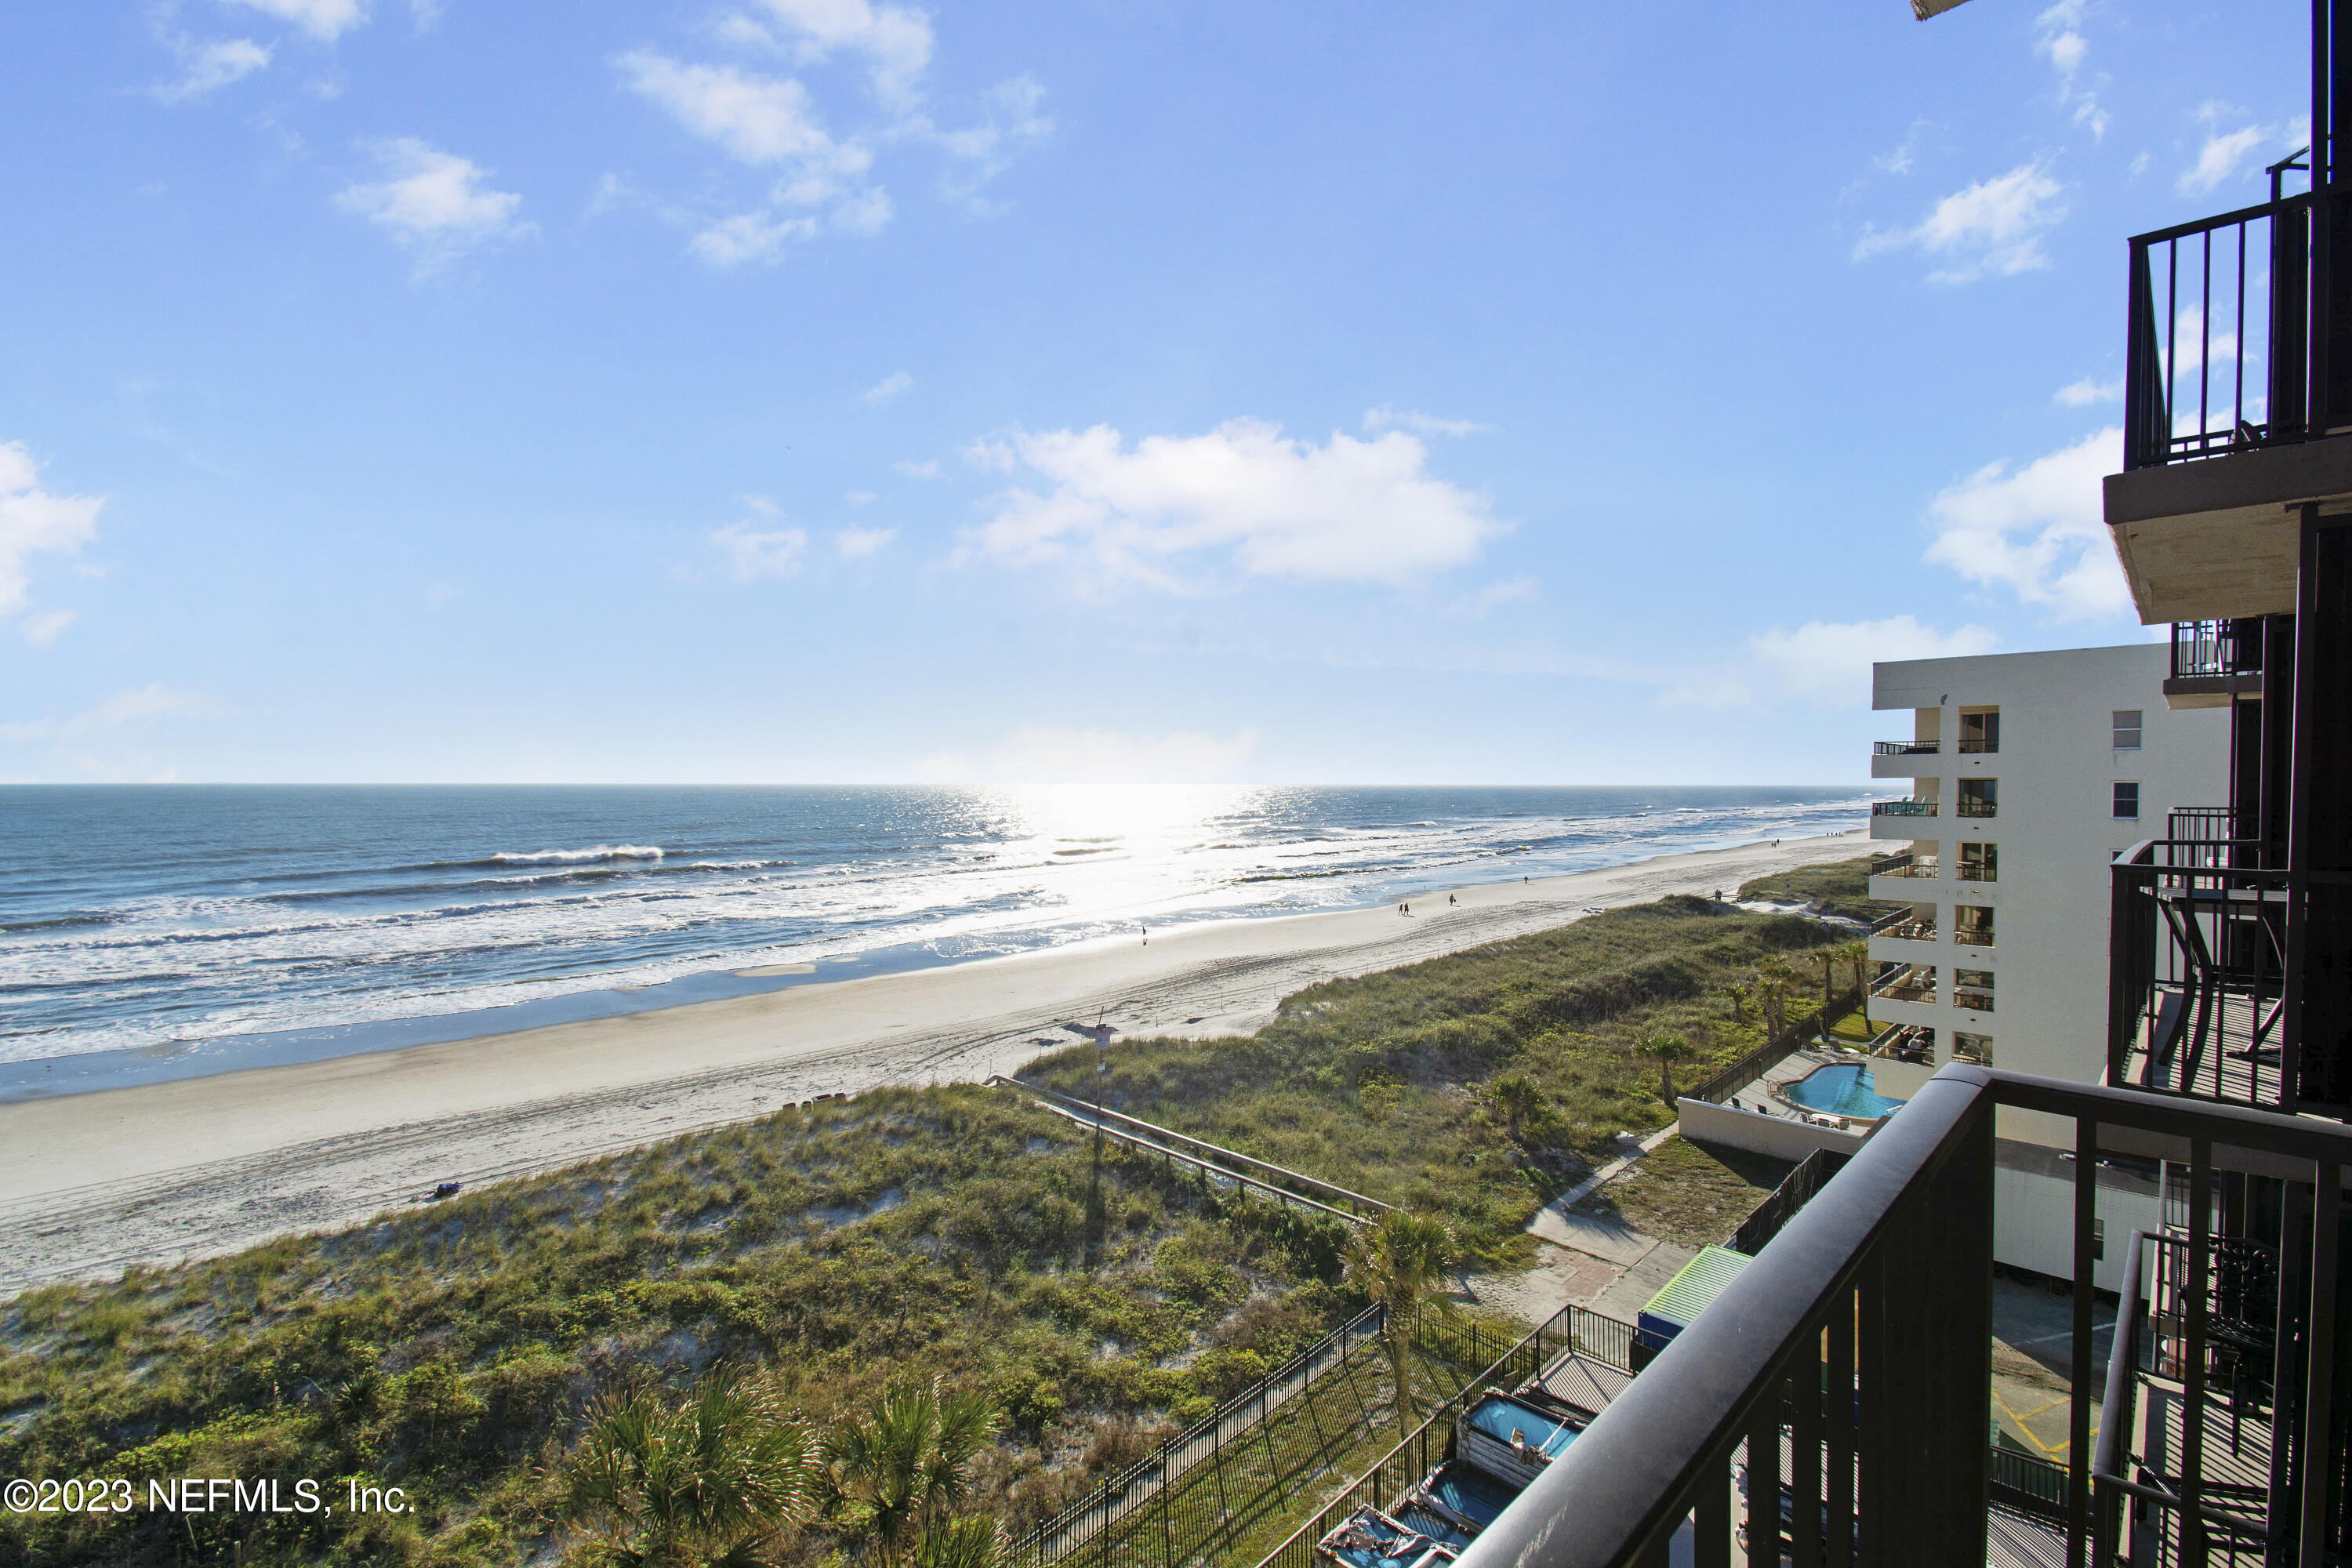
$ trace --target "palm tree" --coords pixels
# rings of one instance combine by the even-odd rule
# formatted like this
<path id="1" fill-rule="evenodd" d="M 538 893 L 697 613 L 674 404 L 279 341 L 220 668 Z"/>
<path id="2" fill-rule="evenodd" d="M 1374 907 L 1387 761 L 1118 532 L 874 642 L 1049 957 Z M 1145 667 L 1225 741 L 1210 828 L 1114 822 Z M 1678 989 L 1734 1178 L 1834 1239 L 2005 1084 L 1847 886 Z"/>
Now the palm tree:
<path id="1" fill-rule="evenodd" d="M 1675 1062 L 1687 1059 L 1694 1055 L 1693 1047 L 1685 1037 L 1662 1031 L 1652 1034 L 1635 1047 L 1637 1054 L 1656 1061 L 1661 1074 L 1660 1085 L 1662 1098 L 1670 1108 L 1676 1102 L 1671 1071 Z"/>
<path id="2" fill-rule="evenodd" d="M 881 1394 L 865 1414 L 843 1419 L 826 1445 L 832 1489 L 853 1532 L 878 1546 L 886 1568 L 895 1568 L 899 1549 L 910 1538 L 946 1523 L 948 1514 L 970 1494 L 973 1467 L 996 1438 L 1002 1418 L 983 1394 L 943 1393 L 937 1380 L 927 1385 L 898 1384 Z"/>
<path id="3" fill-rule="evenodd" d="M 1737 984 L 1727 984 L 1723 989 L 1730 1003 L 1733 1024 L 1737 1025 L 1744 1021 L 1742 1007 L 1750 987 Z"/>
<path id="4" fill-rule="evenodd" d="M 1506 1115 L 1507 1136 L 1516 1142 L 1520 1137 L 1524 1122 L 1541 1112 L 1543 1105 L 1542 1096 L 1537 1085 L 1523 1076 L 1515 1075 L 1499 1079 L 1493 1085 L 1492 1093 L 1497 1105 Z"/>
<path id="5" fill-rule="evenodd" d="M 1858 1005 L 1866 1035 L 1869 1025 L 1867 1010 L 1868 991 L 1867 972 L 1871 962 L 1867 938 L 1846 942 L 1835 950 L 1839 958 L 1850 967 L 1858 997 Z"/>
<path id="6" fill-rule="evenodd" d="M 983 1514 L 936 1518 L 925 1525 L 910 1557 L 909 1568 L 999 1568 L 1007 1543 L 999 1522 Z"/>
<path id="7" fill-rule="evenodd" d="M 1440 1291 L 1457 1250 L 1453 1231 L 1439 1219 L 1391 1208 L 1375 1223 L 1357 1227 L 1345 1254 L 1345 1282 L 1384 1310 L 1382 1333 L 1393 1372 L 1400 1436 L 1410 1436 L 1412 1412 L 1410 1344 L 1415 1324 L 1424 1306 L 1445 1313 L 1451 1307 Z"/>
<path id="8" fill-rule="evenodd" d="M 1779 1036 L 1785 1027 L 1785 998 L 1788 986 L 1794 977 L 1794 971 L 1785 957 L 1774 953 L 1759 961 L 1756 967 L 1756 988 L 1767 1019 L 1768 1036 Z"/>
<path id="9" fill-rule="evenodd" d="M 651 1389 L 602 1400 L 592 1408 L 589 1430 L 568 1466 L 562 1513 L 584 1542 L 584 1560 L 614 1568 L 744 1568 L 773 1561 L 784 1532 L 814 1512 L 819 1474 L 814 1441 L 805 1424 L 782 1407 L 770 1385 L 723 1365 L 708 1374 L 675 1405 Z"/>

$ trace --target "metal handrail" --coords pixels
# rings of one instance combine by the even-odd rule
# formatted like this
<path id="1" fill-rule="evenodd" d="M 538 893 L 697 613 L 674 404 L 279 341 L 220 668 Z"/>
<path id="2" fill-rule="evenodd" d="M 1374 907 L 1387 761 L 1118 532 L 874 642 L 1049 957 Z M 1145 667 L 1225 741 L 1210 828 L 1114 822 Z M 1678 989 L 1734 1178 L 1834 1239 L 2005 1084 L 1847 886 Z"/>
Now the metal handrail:
<path id="1" fill-rule="evenodd" d="M 1110 1122 L 1154 1139 L 1201 1152 L 1208 1161 L 1224 1168 L 1215 1172 L 1246 1183 L 1245 1174 L 1230 1167 L 1242 1165 L 1324 1192 L 1378 1214 L 1395 1206 L 1308 1175 L 1224 1148 L 1025 1081 L 993 1074 L 987 1081 L 990 1087 L 1002 1086 L 1055 1102 L 1057 1106 L 1090 1125 L 1098 1116 L 1107 1131 L 1118 1132 Z M 1150 1152 L 1185 1157 L 1182 1152 L 1156 1147 Z M 1275 1184 L 1261 1179 L 1260 1185 L 1275 1192 Z M 1339 1217 L 1353 1219 L 1357 1216 L 1341 1214 Z"/>
<path id="2" fill-rule="evenodd" d="M 1872 802 L 1872 816 L 1936 816 L 1937 803 L 1934 800 L 1904 799 Z"/>
<path id="3" fill-rule="evenodd" d="M 1934 741 L 1916 741 L 1908 742 L 1874 742 L 1873 750 L 1874 755 L 1932 755 L 1940 753 L 1940 742 Z"/>
<path id="4" fill-rule="evenodd" d="M 2200 1184 L 2220 1170 L 2317 1183 L 2309 1322 L 2336 1322 L 2337 1193 L 2352 1152 L 2352 1129 L 2328 1122 L 1952 1063 L 1934 1076 L 1632 1384 L 1461 1555 L 1458 1568 L 1606 1568 L 1665 1562 L 1667 1542 L 1690 1520 L 1696 1562 L 1727 1560 L 1733 1503 L 1727 1472 L 1743 1442 L 1752 1461 L 1747 1490 L 1751 1558 L 1759 1520 L 1769 1532 L 1792 1519 L 1796 1561 L 1819 1561 L 1824 1515 L 1830 1540 L 1855 1530 L 1864 1560 L 1971 1568 L 1986 1560 L 1983 1421 L 1989 1411 L 1994 1110 L 2008 1107 L 2069 1119 L 2077 1126 L 2074 1285 L 2078 1304 L 2076 1401 L 2094 1400 L 2088 1334 L 2097 1162 L 2105 1152 L 2184 1162 Z M 2096 1535 L 2102 1563 L 2114 1562 L 2113 1504 L 2119 1491 L 2171 1501 L 2160 1489 L 2111 1479 L 2096 1519 L 2082 1511 L 2092 1488 L 2075 1489 L 2068 1560 L 2084 1563 Z M 2326 1431 L 2335 1370 L 2316 1351 L 2301 1374 L 2302 1419 Z M 2097 1465 L 2116 1478 L 2128 1431 L 2111 1361 Z M 1796 1469 L 1783 1478 L 1775 1449 L 1792 1455 Z M 2214 1528 L 2246 1530 L 2246 1521 L 2221 1518 Z M 2211 1245 L 2200 1224 L 2190 1245 Z"/>
<path id="5" fill-rule="evenodd" d="M 2136 236 L 2130 240 L 2125 419 L 2125 468 L 2134 469 L 2315 438 L 2333 426 L 2324 362 L 2336 309 L 2333 289 L 2313 286 L 2315 263 L 2326 248 L 2325 192 L 2308 192 Z M 2269 319 L 2255 321 L 2249 343 L 2249 292 Z M 2261 423 L 2246 417 L 2250 396 L 2263 405 Z M 2183 405 L 2194 399 L 2193 420 Z M 2182 342 L 2184 327 L 2196 341 Z"/>

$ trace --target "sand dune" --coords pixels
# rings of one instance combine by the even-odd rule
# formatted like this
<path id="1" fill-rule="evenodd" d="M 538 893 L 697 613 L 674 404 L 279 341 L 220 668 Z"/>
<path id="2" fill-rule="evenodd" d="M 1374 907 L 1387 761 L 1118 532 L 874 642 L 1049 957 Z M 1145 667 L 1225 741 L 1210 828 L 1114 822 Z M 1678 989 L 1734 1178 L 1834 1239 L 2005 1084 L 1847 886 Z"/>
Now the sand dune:
<path id="1" fill-rule="evenodd" d="M 0 1293 L 47 1279 L 106 1275 L 131 1265 L 228 1252 L 283 1233 L 353 1224 L 449 1179 L 473 1184 L 550 1168 L 652 1140 L 759 1115 L 821 1093 L 988 1077 L 1075 1039 L 1060 1024 L 1102 1016 L 1126 1033 L 1204 1036 L 1252 1031 L 1269 1019 L 1281 997 L 1322 979 L 1363 973 L 1563 923 L 1588 910 L 1722 888 L 1775 870 L 1864 852 L 1862 833 L 1671 857 L 1579 875 L 1468 887 L 1416 900 L 1413 918 L 1383 909 L 1208 924 L 1043 952 L 448 1043 L 0 1107 Z"/>

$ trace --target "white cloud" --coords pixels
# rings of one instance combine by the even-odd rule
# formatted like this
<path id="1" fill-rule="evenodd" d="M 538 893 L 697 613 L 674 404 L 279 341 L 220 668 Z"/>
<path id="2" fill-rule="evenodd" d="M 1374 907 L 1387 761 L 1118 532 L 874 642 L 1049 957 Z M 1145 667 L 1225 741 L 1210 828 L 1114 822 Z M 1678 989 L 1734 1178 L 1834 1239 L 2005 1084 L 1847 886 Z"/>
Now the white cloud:
<path id="1" fill-rule="evenodd" d="M 240 37 L 206 44 L 184 43 L 179 47 L 183 74 L 178 81 L 155 89 L 155 96 L 163 102 L 175 103 L 198 100 L 252 73 L 267 68 L 272 58 L 272 49 Z"/>
<path id="2" fill-rule="evenodd" d="M 1245 574 L 1294 579 L 1404 584 L 1467 562 L 1500 526 L 1489 517 L 1486 500 L 1425 472 L 1426 449 L 1417 437 L 1397 431 L 1362 441 L 1336 431 L 1323 447 L 1288 437 L 1274 424 L 1244 417 L 1199 437 L 1148 437 L 1129 450 L 1110 426 L 1028 434 L 981 444 L 969 454 L 981 466 L 1042 478 L 1049 487 L 1041 492 L 1018 487 L 995 499 L 995 514 L 971 540 L 976 552 L 1017 563 L 1071 563 L 1106 577 L 1175 585 L 1170 570 L 1179 558 L 1222 551 Z"/>
<path id="3" fill-rule="evenodd" d="M 1948 634 L 1921 624 L 1914 616 L 1905 615 L 1878 620 L 1846 623 L 1809 622 L 1792 631 L 1777 627 L 1749 637 L 1748 648 L 1763 669 L 1759 679 L 1769 685 L 1768 696 L 1783 694 L 1811 701 L 1859 706 L 1868 703 L 1871 690 L 1871 665 L 1879 661 L 1979 655 L 1993 650 L 1998 638 L 1989 629 L 1969 624 Z"/>
<path id="4" fill-rule="evenodd" d="M 861 394 L 861 400 L 871 406 L 880 407 L 891 402 L 913 384 L 913 379 L 910 374 L 902 371 L 891 374 Z"/>
<path id="5" fill-rule="evenodd" d="M 835 230 L 870 235 L 887 223 L 891 211 L 887 193 L 864 184 L 873 155 L 860 144 L 835 140 L 820 123 L 806 89 L 796 80 L 770 77 L 728 66 L 687 64 L 641 50 L 618 60 L 633 89 L 667 110 L 682 127 L 750 165 L 780 171 L 762 205 L 704 228 L 693 240 L 695 253 L 717 266 L 774 257 L 788 242 L 810 238 L 828 224 Z M 830 205 L 826 221 L 811 215 Z"/>
<path id="6" fill-rule="evenodd" d="M 1481 617 L 1493 608 L 1505 605 L 1530 602 L 1539 596 L 1539 585 L 1533 577 L 1524 575 L 1487 584 L 1451 606 L 1454 613 Z"/>
<path id="7" fill-rule="evenodd" d="M 813 236 L 819 228 L 815 221 L 807 217 L 776 218 L 756 211 L 724 219 L 695 236 L 690 247 L 705 261 L 722 267 L 769 258 L 778 253 L 786 243 Z"/>
<path id="8" fill-rule="evenodd" d="M 2087 49 L 2087 43 L 2080 31 L 2086 8 L 2084 0 L 2061 0 L 2042 12 L 2036 20 L 2036 51 L 2047 57 L 2062 75 L 2072 77 L 2079 68 Z"/>
<path id="9" fill-rule="evenodd" d="M 0 616 L 14 616 L 29 605 L 28 558 L 37 554 L 72 555 L 93 536 L 103 497 L 53 496 L 38 488 L 38 470 L 28 448 L 21 443 L 0 443 Z M 23 627 L 24 634 L 37 646 L 47 646 L 67 625 L 51 614 Z"/>
<path id="10" fill-rule="evenodd" d="M 2040 246 L 2040 234 L 2066 216 L 2058 202 L 2063 188 L 2048 172 L 2046 160 L 2037 160 L 1942 198 L 1918 225 L 1898 232 L 1867 228 L 1853 252 L 1857 261 L 1894 249 L 1915 248 L 1949 262 L 1930 277 L 1937 282 L 1965 282 L 1989 274 L 2008 276 L 2047 265 Z"/>
<path id="11" fill-rule="evenodd" d="M 941 476 L 940 465 L 935 458 L 921 461 L 903 460 L 892 464 L 897 471 L 912 478 L 922 479 L 936 479 Z"/>
<path id="12" fill-rule="evenodd" d="M 634 89 L 666 109 L 688 132 L 714 142 L 741 162 L 756 165 L 793 163 L 825 166 L 863 165 L 864 154 L 839 147 L 816 121 L 806 90 L 798 81 L 761 76 L 729 66 L 689 65 L 642 50 L 620 58 Z"/>
<path id="13" fill-rule="evenodd" d="M 978 187 L 1009 166 L 1013 152 L 1020 145 L 1042 139 L 1053 131 L 1053 121 L 1041 112 L 1045 89 L 1026 75 L 999 84 L 989 94 L 981 123 L 960 131 L 935 133 L 937 141 L 949 153 L 968 165 L 962 177 L 950 180 L 950 194 L 970 199 Z"/>
<path id="14" fill-rule="evenodd" d="M 1375 431 L 1395 428 L 1405 428 L 1425 436 L 1464 436 L 1482 431 L 1486 427 L 1470 420 L 1436 416 L 1411 410 L 1401 410 L 1384 405 L 1367 410 L 1363 417 L 1363 427 Z"/>
<path id="15" fill-rule="evenodd" d="M 236 3 L 292 23 L 320 40 L 332 41 L 346 30 L 362 24 L 366 18 L 366 7 L 362 0 L 230 0 Z"/>
<path id="16" fill-rule="evenodd" d="M 897 535 L 897 530 L 890 528 L 852 528 L 838 531 L 834 536 L 834 543 L 838 553 L 845 559 L 862 559 L 873 556 L 893 541 Z"/>
<path id="17" fill-rule="evenodd" d="M 0 738 L 14 742 L 77 736 L 159 718 L 203 712 L 210 707 L 205 699 L 194 694 L 173 691 L 157 683 L 140 689 L 122 691 L 69 719 L 0 723 Z"/>
<path id="18" fill-rule="evenodd" d="M 2055 402 L 2063 406 L 2085 406 L 2095 403 L 2117 400 L 2121 396 L 2123 383 L 2119 376 L 2104 382 L 2086 377 L 2062 387 L 2053 395 Z"/>
<path id="19" fill-rule="evenodd" d="M 62 634 L 78 617 L 75 612 L 68 610 L 58 610 L 32 616 L 25 622 L 20 630 L 26 642 L 37 647 L 45 648 L 52 647 Z"/>
<path id="20" fill-rule="evenodd" d="M 2183 194 L 2202 195 L 2247 172 L 2250 162 L 2259 167 L 2259 153 L 2278 132 L 2272 127 L 2251 124 L 2226 132 L 2219 129 L 2221 121 L 2234 113 L 2224 104 L 2210 101 L 2200 108 L 2199 116 L 2210 128 L 2196 162 L 2180 174 L 2176 184 Z"/>
<path id="21" fill-rule="evenodd" d="M 862 55 L 869 65 L 877 95 L 887 104 L 903 104 L 911 99 L 915 83 L 929 64 L 934 39 L 928 18 L 919 11 L 862 0 L 759 0 L 761 8 L 784 36 L 776 40 L 748 17 L 731 17 L 731 34 L 740 39 L 765 38 L 806 62 L 821 61 L 838 50 Z"/>
<path id="22" fill-rule="evenodd" d="M 1906 174 L 1912 171 L 1918 144 L 1929 126 L 1929 122 L 1923 117 L 1915 120 L 1907 130 L 1903 141 L 1889 153 L 1873 156 L 1873 165 L 1884 173 L 1898 175 Z"/>
<path id="23" fill-rule="evenodd" d="M 2101 478 L 2121 467 L 2121 432 L 2112 426 L 2011 472 L 2004 460 L 1991 463 L 1940 492 L 1929 505 L 1935 536 L 1926 557 L 1980 584 L 2006 586 L 2025 603 L 2046 606 L 2062 619 L 2086 619 L 2129 613 L 2131 600 L 2103 519 Z"/>
<path id="24" fill-rule="evenodd" d="M 807 531 L 799 528 L 775 528 L 763 530 L 747 521 L 738 521 L 708 535 L 710 544 L 727 557 L 733 576 L 738 582 L 789 578 L 797 573 L 807 544 Z M 778 509 L 763 497 L 744 497 L 747 507 L 765 519 L 776 520 Z"/>
<path id="25" fill-rule="evenodd" d="M 531 226 L 513 221 L 521 196 L 485 187 L 488 172 L 463 156 L 442 152 L 415 138 L 396 138 L 369 144 L 387 178 L 379 183 L 352 184 L 335 197 L 338 205 L 389 230 L 399 242 L 420 252 L 420 266 L 426 269 L 472 247 L 534 232 Z"/>

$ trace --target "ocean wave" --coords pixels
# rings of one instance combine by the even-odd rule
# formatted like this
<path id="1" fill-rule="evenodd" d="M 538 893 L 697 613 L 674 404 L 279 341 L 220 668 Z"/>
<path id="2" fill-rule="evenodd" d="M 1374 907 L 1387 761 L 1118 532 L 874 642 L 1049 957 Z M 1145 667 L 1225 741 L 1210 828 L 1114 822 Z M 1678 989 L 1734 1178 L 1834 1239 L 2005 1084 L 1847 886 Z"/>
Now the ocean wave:
<path id="1" fill-rule="evenodd" d="M 601 846 L 577 850 L 547 850 L 533 852 L 496 852 L 484 863 L 495 865 L 516 864 L 581 863 L 608 860 L 659 860 L 667 852 L 659 847 L 622 845 L 618 846 Z"/>

